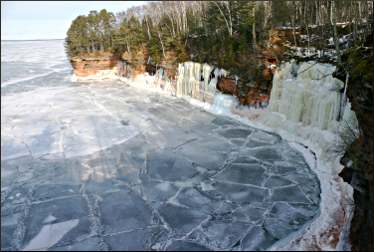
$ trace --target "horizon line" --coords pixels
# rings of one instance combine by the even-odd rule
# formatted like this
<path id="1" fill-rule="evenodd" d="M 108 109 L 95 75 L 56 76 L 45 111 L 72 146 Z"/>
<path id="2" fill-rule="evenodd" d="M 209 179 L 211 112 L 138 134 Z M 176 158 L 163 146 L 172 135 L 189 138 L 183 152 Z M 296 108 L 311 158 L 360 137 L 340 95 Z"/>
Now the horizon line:
<path id="1" fill-rule="evenodd" d="M 1 39 L 1 41 L 39 41 L 54 40 L 63 40 L 66 38 L 59 38 L 57 39 Z"/>

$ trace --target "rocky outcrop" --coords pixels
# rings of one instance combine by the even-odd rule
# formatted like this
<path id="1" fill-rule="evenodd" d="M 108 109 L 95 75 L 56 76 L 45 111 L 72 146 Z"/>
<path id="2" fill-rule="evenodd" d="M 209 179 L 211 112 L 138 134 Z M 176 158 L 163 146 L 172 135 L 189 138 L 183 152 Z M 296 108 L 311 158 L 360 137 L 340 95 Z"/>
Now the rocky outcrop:
<path id="1" fill-rule="evenodd" d="M 163 78 L 171 80 L 174 80 L 176 76 L 177 63 L 177 59 L 175 51 L 166 51 L 165 56 L 160 64 L 155 64 L 149 55 L 147 48 L 144 46 L 138 50 L 132 53 L 126 52 L 121 55 L 119 63 L 118 72 L 119 76 L 129 78 L 135 78 L 139 75 L 146 73 L 146 72 L 151 75 L 155 75 L 159 69 L 163 69 Z"/>
<path id="2" fill-rule="evenodd" d="M 347 94 L 352 104 L 352 108 L 355 112 L 360 126 L 360 134 L 358 139 L 350 145 L 341 161 L 345 165 L 345 169 L 341 174 L 345 181 L 349 182 L 354 189 L 354 195 L 355 207 L 349 236 L 352 246 L 352 250 L 374 251 L 374 129 L 374 75 L 372 70 L 373 48 L 372 50 L 373 36 L 371 33 L 365 47 L 351 50 L 342 56 L 343 65 L 335 75 L 344 81 L 346 78 L 346 70 L 349 74 Z"/>
<path id="3" fill-rule="evenodd" d="M 162 67 L 165 71 L 165 73 L 168 79 L 170 79 L 175 80 L 177 72 L 178 60 L 176 53 L 173 51 L 166 51 L 165 56 L 161 62 L 160 66 L 158 67 Z"/>
<path id="4" fill-rule="evenodd" d="M 121 77 L 131 78 L 135 78 L 137 76 L 145 73 L 147 69 L 147 65 L 143 64 L 134 64 L 130 63 L 127 61 L 123 60 L 119 60 L 117 70 L 118 68 L 118 75 Z"/>
<path id="5" fill-rule="evenodd" d="M 220 78 L 217 85 L 218 90 L 225 94 L 229 94 L 235 96 L 237 96 L 238 92 L 237 88 L 237 84 L 235 80 L 236 79 L 234 79 L 223 77 L 224 78 Z"/>
<path id="6" fill-rule="evenodd" d="M 267 106 L 269 102 L 270 96 L 266 93 L 257 88 L 254 88 L 250 89 L 244 98 L 239 98 L 241 104 L 246 104 L 252 107 L 262 107 L 262 108 Z"/>
<path id="7" fill-rule="evenodd" d="M 281 28 L 275 28 L 270 30 L 268 35 L 269 37 L 265 47 L 258 46 L 256 54 L 251 55 L 250 59 L 254 61 L 254 68 L 257 69 L 251 73 L 252 79 L 247 83 L 243 83 L 243 80 L 239 80 L 237 84 L 237 94 L 240 104 L 252 107 L 266 107 L 269 102 L 270 92 L 272 88 L 272 81 L 276 70 L 280 63 L 284 58 L 289 46 L 294 39 L 298 39 L 300 31 L 296 30 Z"/>
<path id="8" fill-rule="evenodd" d="M 296 41 L 294 40 L 299 41 L 300 31 L 291 29 L 283 28 L 276 28 L 269 30 L 267 45 L 267 47 L 261 52 L 263 57 L 263 63 L 266 68 L 271 68 L 271 65 L 278 65 L 282 60 L 290 45 Z"/>
<path id="9" fill-rule="evenodd" d="M 127 52 L 127 51 L 122 54 L 120 58 L 118 70 L 118 75 L 122 77 L 133 78 L 134 78 L 138 75 L 143 74 L 146 72 L 146 68 L 148 56 L 148 51 L 146 47 L 140 47 L 140 49 L 131 53 Z"/>
<path id="10" fill-rule="evenodd" d="M 245 92 L 245 95 L 240 95 L 240 90 L 239 92 L 240 86 L 238 86 L 238 80 L 226 77 L 223 77 L 218 80 L 217 89 L 223 93 L 224 94 L 228 94 L 237 97 L 239 103 L 243 105 L 247 105 L 251 107 L 266 107 L 268 103 L 269 99 L 269 94 L 257 86 L 251 87 Z"/>
<path id="11" fill-rule="evenodd" d="M 89 54 L 86 54 L 74 57 L 71 59 L 71 63 L 74 70 L 74 74 L 79 77 L 85 77 L 98 74 L 101 70 L 112 70 L 117 68 L 118 59 L 113 54 L 109 53 L 93 53 Z"/>

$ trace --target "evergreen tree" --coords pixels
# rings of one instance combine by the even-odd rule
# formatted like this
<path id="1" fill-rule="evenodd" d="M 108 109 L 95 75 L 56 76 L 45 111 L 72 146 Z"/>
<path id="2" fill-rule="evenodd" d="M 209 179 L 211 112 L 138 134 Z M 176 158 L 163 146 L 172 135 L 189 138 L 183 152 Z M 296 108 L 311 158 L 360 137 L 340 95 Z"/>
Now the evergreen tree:
<path id="1" fill-rule="evenodd" d="M 108 12 L 104 9 L 99 12 L 95 11 L 91 11 L 88 16 L 81 15 L 76 18 L 72 23 L 68 30 L 66 39 L 65 40 L 66 44 L 65 45 L 68 55 L 71 57 L 84 53 L 90 53 L 99 51 L 110 51 L 113 46 L 113 42 L 114 26 L 115 18 L 112 13 Z"/>
<path id="2" fill-rule="evenodd" d="M 74 56 L 82 52 L 88 51 L 89 50 L 88 43 L 88 35 L 87 18 L 84 16 L 78 16 L 72 23 L 67 33 L 67 37 L 65 41 L 66 42 L 66 46 L 67 52 L 70 57 Z"/>

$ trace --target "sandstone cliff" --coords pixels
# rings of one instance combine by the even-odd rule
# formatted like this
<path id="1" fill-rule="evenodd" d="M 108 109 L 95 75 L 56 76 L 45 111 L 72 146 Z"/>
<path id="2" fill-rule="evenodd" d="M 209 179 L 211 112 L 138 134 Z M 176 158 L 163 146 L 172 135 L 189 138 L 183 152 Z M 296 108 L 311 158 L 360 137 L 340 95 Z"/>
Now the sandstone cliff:
<path id="1" fill-rule="evenodd" d="M 265 48 L 258 47 L 258 51 L 249 57 L 246 61 L 251 60 L 253 63 L 245 74 L 251 76 L 250 79 L 240 78 L 235 73 L 229 73 L 228 76 L 219 76 L 215 87 L 220 91 L 237 97 L 239 101 L 242 105 L 248 105 L 258 107 L 262 107 L 267 105 L 271 88 L 272 79 L 276 68 L 276 65 L 280 63 L 281 57 L 287 49 L 283 46 L 290 38 L 289 30 L 287 32 L 280 30 L 274 29 L 269 32 L 269 40 Z M 154 63 L 150 56 L 146 46 L 140 46 L 138 50 L 129 52 L 125 52 L 116 56 L 108 52 L 93 54 L 85 54 L 72 58 L 71 61 L 76 76 L 81 77 L 96 75 L 102 70 L 113 70 L 119 77 L 134 78 L 146 72 L 153 76 L 160 69 L 162 69 L 162 79 L 176 81 L 178 70 L 178 57 L 176 51 L 171 50 L 165 51 L 165 55 L 159 64 Z M 212 67 L 209 75 L 214 75 Z"/>
<path id="2" fill-rule="evenodd" d="M 117 66 L 118 60 L 114 55 L 108 52 L 104 52 L 100 53 L 83 54 L 79 56 L 74 57 L 71 59 L 71 63 L 74 70 L 74 74 L 79 77 L 86 77 L 92 75 L 96 75 L 99 71 L 104 70 L 113 70 Z"/>

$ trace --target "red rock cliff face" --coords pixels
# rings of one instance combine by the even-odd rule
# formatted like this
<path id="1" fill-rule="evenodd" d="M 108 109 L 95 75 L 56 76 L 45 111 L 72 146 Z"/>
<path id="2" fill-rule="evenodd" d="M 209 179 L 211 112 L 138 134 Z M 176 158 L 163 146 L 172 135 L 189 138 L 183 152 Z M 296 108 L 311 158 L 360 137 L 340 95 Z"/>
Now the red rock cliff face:
<path id="1" fill-rule="evenodd" d="M 293 34 L 291 30 L 272 29 L 269 33 L 269 39 L 266 48 L 259 48 L 257 53 L 249 56 L 247 60 L 252 60 L 255 58 L 256 65 L 260 66 L 261 72 L 252 82 L 253 83 L 249 86 L 239 80 L 237 84 L 233 76 L 226 78 L 220 78 L 217 87 L 221 92 L 232 95 L 237 97 L 241 104 L 255 106 L 266 106 L 270 94 L 272 78 L 275 71 L 275 66 L 279 64 L 283 54 L 286 50 L 284 45 L 288 43 Z M 134 78 L 138 75 L 146 73 L 154 74 L 158 68 L 164 68 L 167 78 L 175 81 L 178 63 L 178 58 L 176 52 L 171 50 L 165 52 L 165 56 L 157 66 L 149 63 L 149 53 L 146 46 L 140 46 L 138 50 L 124 53 L 117 58 L 110 53 L 106 53 L 88 54 L 75 57 L 71 60 L 75 74 L 80 77 L 94 75 L 100 70 L 111 70 L 117 67 L 118 75 L 129 78 Z"/>
<path id="2" fill-rule="evenodd" d="M 248 82 L 250 83 L 243 83 L 240 79 L 235 86 L 235 80 L 224 78 L 219 81 L 217 88 L 224 93 L 231 94 L 238 97 L 240 104 L 258 107 L 264 107 L 268 104 L 272 83 L 273 76 L 284 55 L 287 51 L 287 47 L 293 40 L 299 36 L 299 31 L 295 30 L 295 34 L 292 29 L 278 29 L 274 28 L 269 31 L 269 38 L 265 47 L 257 46 L 257 52 L 247 55 L 245 60 L 253 62 L 252 77 L 254 78 Z"/>
<path id="3" fill-rule="evenodd" d="M 110 53 L 102 53 L 98 54 L 87 54 L 71 58 L 71 63 L 74 70 L 74 74 L 80 77 L 84 77 L 92 75 L 94 75 L 100 70 L 112 70 L 117 65 L 118 61 L 119 60 Z"/>
<path id="4" fill-rule="evenodd" d="M 225 94 L 229 94 L 234 96 L 238 96 L 238 92 L 236 83 L 234 79 L 227 78 L 223 77 L 225 78 L 220 78 L 217 85 L 218 90 Z"/>
<path id="5" fill-rule="evenodd" d="M 178 63 L 177 62 L 177 58 L 175 52 L 171 51 L 166 51 L 165 57 L 160 64 L 156 65 L 148 63 L 149 55 L 147 48 L 144 46 L 137 51 L 130 53 L 126 52 L 121 55 L 121 64 L 126 65 L 121 67 L 123 70 L 120 71 L 120 75 L 124 77 L 130 78 L 134 78 L 138 75 L 143 74 L 147 72 L 152 75 L 155 74 L 156 70 L 160 68 L 164 69 L 166 74 L 169 79 L 175 79 L 176 71 Z"/>
<path id="6" fill-rule="evenodd" d="M 134 78 L 138 75 L 142 74 L 146 72 L 146 64 L 148 57 L 148 53 L 147 48 L 143 47 L 140 48 L 140 49 L 136 51 L 131 53 L 127 52 L 124 52 L 121 56 L 121 60 L 125 62 L 127 68 L 126 72 L 121 73 L 122 76 L 129 78 Z"/>
<path id="7" fill-rule="evenodd" d="M 165 70 L 167 77 L 174 80 L 176 78 L 178 62 L 177 56 L 175 52 L 173 51 L 168 51 L 165 53 L 165 57 L 163 61 L 162 59 L 161 65 Z"/>
<path id="8" fill-rule="evenodd" d="M 298 40 L 300 34 L 299 30 L 286 29 L 278 28 L 274 28 L 269 31 L 269 38 L 267 42 L 267 46 L 264 48 L 259 50 L 259 56 L 260 64 L 263 66 L 261 74 L 254 82 L 253 86 L 249 88 L 245 96 L 239 97 L 240 103 L 253 106 L 266 106 L 270 98 L 270 93 L 272 86 L 272 80 L 275 73 L 277 67 L 282 61 L 284 56 L 287 51 L 287 46 L 291 44 L 294 40 Z"/>

